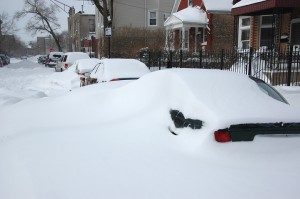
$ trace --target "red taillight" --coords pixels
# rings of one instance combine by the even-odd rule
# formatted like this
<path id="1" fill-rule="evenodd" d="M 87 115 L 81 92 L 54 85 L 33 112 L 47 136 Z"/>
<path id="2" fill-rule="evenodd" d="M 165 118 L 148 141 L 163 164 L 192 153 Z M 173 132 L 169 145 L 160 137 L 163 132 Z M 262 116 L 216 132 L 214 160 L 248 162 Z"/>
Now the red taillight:
<path id="1" fill-rule="evenodd" d="M 121 79 L 117 78 L 113 78 L 115 79 L 111 79 L 110 81 L 119 81 Z"/>
<path id="2" fill-rule="evenodd" d="M 68 68 L 68 64 L 64 64 L 64 67 L 67 68 Z"/>
<path id="3" fill-rule="evenodd" d="M 222 142 L 222 143 L 226 142 L 230 142 L 231 140 L 230 133 L 227 131 L 217 131 L 214 133 L 215 139 L 217 142 Z"/>

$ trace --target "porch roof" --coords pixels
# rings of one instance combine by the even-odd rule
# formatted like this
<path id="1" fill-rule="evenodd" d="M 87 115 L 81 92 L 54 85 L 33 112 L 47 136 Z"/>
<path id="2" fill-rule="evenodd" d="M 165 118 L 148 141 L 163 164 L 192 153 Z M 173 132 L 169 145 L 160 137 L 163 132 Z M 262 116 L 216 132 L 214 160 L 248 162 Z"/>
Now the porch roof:
<path id="1" fill-rule="evenodd" d="M 199 6 L 194 6 L 196 7 L 188 7 L 178 12 L 174 13 L 164 22 L 164 27 L 165 25 L 166 29 L 176 29 L 184 27 L 206 27 L 208 24 L 208 20 L 206 12 L 202 10 Z"/>
<path id="2" fill-rule="evenodd" d="M 251 16 L 255 15 L 270 14 L 274 13 L 274 11 L 280 12 L 282 13 L 290 11 L 292 8 L 296 7 L 300 7 L 300 1 L 298 0 L 242 0 L 238 2 L 232 7 L 232 15 L 247 15 Z"/>

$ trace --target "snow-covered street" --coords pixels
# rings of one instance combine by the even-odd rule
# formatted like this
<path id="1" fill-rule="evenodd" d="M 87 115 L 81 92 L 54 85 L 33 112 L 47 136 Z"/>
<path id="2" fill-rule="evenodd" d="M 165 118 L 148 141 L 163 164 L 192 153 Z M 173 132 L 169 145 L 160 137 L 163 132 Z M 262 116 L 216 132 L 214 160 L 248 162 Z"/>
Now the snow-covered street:
<path id="1" fill-rule="evenodd" d="M 55 73 L 53 68 L 47 68 L 42 64 L 37 64 L 37 57 L 32 57 L 27 60 L 12 59 L 11 64 L 6 66 L 7 67 L 0 68 L 0 109 L 8 105 L 13 104 L 25 100 L 54 96 L 58 95 L 63 94 L 69 91 L 73 88 L 79 87 L 79 82 L 76 82 L 78 79 L 75 74 L 70 74 L 67 72 L 63 74 L 61 73 Z M 71 86 L 71 81 L 74 76 L 74 87 Z"/>
<path id="2" fill-rule="evenodd" d="M 230 99 L 221 97 L 233 88 L 224 87 L 222 91 L 206 85 L 198 92 L 207 95 L 202 98 L 215 100 L 197 102 L 198 96 L 192 92 L 198 88 L 195 84 L 199 73 L 210 74 L 210 70 L 195 72 L 187 69 L 183 74 L 186 82 L 179 78 L 180 70 L 152 72 L 139 79 L 127 84 L 120 82 L 111 82 L 79 87 L 79 77 L 71 68 L 61 73 L 37 63 L 35 57 L 24 61 L 12 59 L 13 63 L 0 69 L 0 198 L 7 199 L 93 199 L 97 198 L 114 199 L 200 199 L 267 199 L 298 199 L 300 194 L 299 186 L 300 172 L 300 135 L 279 136 L 258 135 L 252 142 L 236 142 L 220 143 L 215 141 L 212 129 L 216 126 L 220 128 L 225 124 L 217 120 L 223 116 L 240 120 L 243 113 L 258 114 L 254 121 L 264 121 L 267 112 L 276 114 L 270 116 L 274 120 L 283 116 L 287 121 L 300 121 L 300 87 L 276 87 L 290 101 L 290 107 L 286 104 L 273 99 L 262 92 L 252 84 L 243 81 L 241 85 L 230 85 L 239 89 L 250 85 L 249 90 L 239 90 L 241 96 L 231 95 Z M 172 107 L 185 111 L 186 116 L 204 120 L 203 129 L 177 128 L 175 136 L 170 129 L 175 129 L 169 112 Z M 218 76 L 222 83 L 234 76 L 228 72 L 229 77 Z M 248 103 L 259 99 L 263 104 L 252 104 L 249 111 Z M 217 110 L 215 116 L 204 102 Z M 273 105 L 279 106 L 279 110 L 272 110 Z M 244 94 L 251 99 L 243 99 Z M 256 98 L 251 98 L 253 91 Z M 234 115 L 235 111 L 242 115 Z"/>

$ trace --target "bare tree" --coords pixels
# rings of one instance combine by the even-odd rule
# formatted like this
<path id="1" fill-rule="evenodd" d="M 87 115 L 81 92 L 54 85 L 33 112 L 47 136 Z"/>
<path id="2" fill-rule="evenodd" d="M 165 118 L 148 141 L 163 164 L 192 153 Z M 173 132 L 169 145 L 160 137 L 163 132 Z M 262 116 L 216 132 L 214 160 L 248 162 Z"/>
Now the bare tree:
<path id="1" fill-rule="evenodd" d="M 55 5 L 46 5 L 44 0 L 24 0 L 24 6 L 22 10 L 16 13 L 15 17 L 19 19 L 27 15 L 33 15 L 30 19 L 27 24 L 26 29 L 34 34 L 38 32 L 46 32 L 50 34 L 53 38 L 60 52 L 62 50 L 59 39 L 58 34 L 59 36 L 58 31 L 60 29 L 60 25 L 56 16 L 58 9 Z"/>
<path id="2" fill-rule="evenodd" d="M 14 18 L 9 17 L 9 15 L 7 13 L 3 12 L 0 15 L 0 19 L 1 23 L 0 28 L 0 35 L 11 35 L 15 33 L 18 29 L 16 27 Z"/>
<path id="3" fill-rule="evenodd" d="M 109 27 L 111 27 L 112 23 L 113 15 L 113 0 L 110 0 L 110 3 L 109 0 L 91 0 L 95 5 L 103 17 L 103 22 L 104 28 Z M 109 2 L 110 4 L 110 9 L 109 6 Z"/>
<path id="4" fill-rule="evenodd" d="M 7 13 L 3 12 L 0 15 L 0 52 L 3 52 L 10 53 L 15 45 L 14 44 L 15 40 L 13 34 L 18 30 L 16 27 L 14 18 L 9 17 L 9 16 Z"/>

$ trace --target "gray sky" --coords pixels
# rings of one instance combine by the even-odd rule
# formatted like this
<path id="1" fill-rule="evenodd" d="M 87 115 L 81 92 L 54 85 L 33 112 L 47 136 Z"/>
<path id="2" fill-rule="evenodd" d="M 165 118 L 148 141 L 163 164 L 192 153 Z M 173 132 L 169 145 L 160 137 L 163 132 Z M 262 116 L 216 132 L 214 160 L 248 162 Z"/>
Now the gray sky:
<path id="1" fill-rule="evenodd" d="M 8 14 L 10 18 L 14 15 L 16 11 L 21 11 L 24 5 L 24 0 L 0 0 L 0 11 L 1 15 L 4 12 Z M 66 4 L 70 6 L 74 6 L 76 12 L 81 11 L 83 4 L 83 10 L 88 14 L 94 14 L 95 12 L 95 6 L 91 4 L 91 2 L 84 1 L 80 0 L 57 0 L 59 1 Z M 24 28 L 27 22 L 28 18 L 24 18 L 24 19 L 19 20 L 16 24 L 20 30 L 15 34 L 20 37 L 22 41 L 28 42 L 31 41 L 36 41 L 36 37 L 38 36 L 42 36 L 41 34 L 33 36 L 32 37 L 31 33 L 26 32 L 25 28 Z M 62 31 L 67 30 L 68 24 L 67 25 L 67 20 L 68 14 L 63 11 L 63 10 L 59 9 L 60 11 L 56 14 L 59 19 L 61 25 L 61 29 Z M 49 0 L 41 0 L 48 4 L 53 3 Z M 69 8 L 65 6 L 65 11 L 68 12 Z M 58 3 L 58 5 L 62 8 L 64 8 L 64 6 Z"/>

